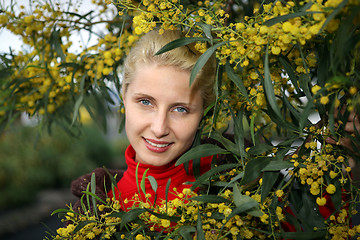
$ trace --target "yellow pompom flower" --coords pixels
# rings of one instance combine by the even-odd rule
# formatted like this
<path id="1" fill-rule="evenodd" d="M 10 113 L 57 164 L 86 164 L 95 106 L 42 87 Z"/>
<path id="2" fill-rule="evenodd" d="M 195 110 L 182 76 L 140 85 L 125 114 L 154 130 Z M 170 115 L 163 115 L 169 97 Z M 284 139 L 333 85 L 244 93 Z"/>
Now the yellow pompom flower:
<path id="1" fill-rule="evenodd" d="M 142 240 L 146 238 L 142 235 L 140 234 L 138 234 L 135 239 L 138 240 Z"/>
<path id="2" fill-rule="evenodd" d="M 334 194 L 336 192 L 336 188 L 333 184 L 329 184 L 326 189 L 326 191 L 330 194 Z"/>
<path id="3" fill-rule="evenodd" d="M 8 17 L 4 15 L 0 15 L 0 24 L 6 24 L 8 21 Z"/>
<path id="4" fill-rule="evenodd" d="M 161 226 L 165 227 L 166 228 L 170 226 L 170 221 L 166 219 L 161 219 Z"/>
<path id="5" fill-rule="evenodd" d="M 311 90 L 314 95 L 322 88 L 318 85 L 314 85 Z"/>
<path id="6" fill-rule="evenodd" d="M 330 171 L 330 178 L 334 179 L 338 174 L 339 173 L 333 172 L 335 171 Z"/>
<path id="7" fill-rule="evenodd" d="M 322 96 L 320 99 L 320 103 L 324 105 L 326 105 L 329 101 L 329 100 L 328 96 Z"/>
<path id="8" fill-rule="evenodd" d="M 273 46 L 271 49 L 272 54 L 277 55 L 279 55 L 281 51 L 281 48 L 279 47 Z"/>
<path id="9" fill-rule="evenodd" d="M 326 203 L 326 198 L 322 197 L 317 197 L 316 202 L 319 206 L 324 206 Z"/>
<path id="10" fill-rule="evenodd" d="M 355 95 L 358 91 L 356 87 L 355 86 L 351 86 L 349 89 L 349 93 L 352 95 Z"/>
<path id="11" fill-rule="evenodd" d="M 280 189 L 275 192 L 275 193 L 277 197 L 282 197 L 284 194 L 283 190 L 280 190 Z"/>
<path id="12" fill-rule="evenodd" d="M 112 71 L 111 68 L 104 68 L 102 71 L 103 75 L 109 75 L 111 72 Z"/>
<path id="13" fill-rule="evenodd" d="M 284 32 L 290 32 L 293 26 L 292 25 L 290 22 L 285 22 L 282 24 L 282 28 Z"/>

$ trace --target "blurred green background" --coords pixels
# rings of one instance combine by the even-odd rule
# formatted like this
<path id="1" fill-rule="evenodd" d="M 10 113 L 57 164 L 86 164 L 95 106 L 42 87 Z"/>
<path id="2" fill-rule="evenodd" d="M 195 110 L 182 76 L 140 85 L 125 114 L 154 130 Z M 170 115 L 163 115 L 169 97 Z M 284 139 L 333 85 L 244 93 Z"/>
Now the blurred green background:
<path id="1" fill-rule="evenodd" d="M 39 133 L 39 128 L 17 124 L 0 136 L 0 210 L 18 207 L 30 203 L 35 200 L 37 193 L 43 189 L 50 188 L 69 188 L 71 181 L 82 175 L 91 171 L 95 168 L 105 166 L 109 168 L 120 168 L 124 166 L 124 152 L 128 144 L 126 137 L 121 137 L 114 139 L 107 138 L 103 132 L 94 125 L 88 125 L 84 126 L 82 134 L 78 137 L 72 137 L 59 128 L 53 128 L 51 134 L 44 132 Z"/>

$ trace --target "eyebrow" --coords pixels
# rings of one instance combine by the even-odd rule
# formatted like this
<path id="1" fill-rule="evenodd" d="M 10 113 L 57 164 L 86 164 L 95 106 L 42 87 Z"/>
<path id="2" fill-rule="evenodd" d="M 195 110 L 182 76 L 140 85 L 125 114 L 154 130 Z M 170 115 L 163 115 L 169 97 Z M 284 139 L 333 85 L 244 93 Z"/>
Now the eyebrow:
<path id="1" fill-rule="evenodd" d="M 196 108 L 196 105 L 186 102 L 176 102 L 171 104 L 171 107 L 178 106 L 180 105 L 185 106 L 189 108 Z M 148 99 L 153 100 L 156 101 L 154 100 L 156 99 L 151 96 L 143 93 L 134 93 L 134 98 L 141 98 L 139 97 L 150 98 Z"/>

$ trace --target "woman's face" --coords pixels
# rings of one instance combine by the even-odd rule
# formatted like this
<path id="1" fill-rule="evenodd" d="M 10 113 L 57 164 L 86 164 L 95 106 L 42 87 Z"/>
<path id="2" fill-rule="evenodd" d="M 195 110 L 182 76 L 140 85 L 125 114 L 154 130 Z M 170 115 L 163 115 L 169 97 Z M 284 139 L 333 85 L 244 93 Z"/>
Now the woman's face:
<path id="1" fill-rule="evenodd" d="M 155 65 L 145 65 L 139 68 L 132 81 L 128 86 L 124 95 L 124 101 L 126 117 L 125 129 L 129 140 L 136 152 L 136 161 L 142 163 L 157 166 L 162 166 L 176 159 L 186 151 L 192 144 L 198 126 L 203 114 L 203 101 L 199 90 L 195 89 L 189 87 L 190 72 L 180 70 L 176 68 L 168 66 L 159 66 Z"/>

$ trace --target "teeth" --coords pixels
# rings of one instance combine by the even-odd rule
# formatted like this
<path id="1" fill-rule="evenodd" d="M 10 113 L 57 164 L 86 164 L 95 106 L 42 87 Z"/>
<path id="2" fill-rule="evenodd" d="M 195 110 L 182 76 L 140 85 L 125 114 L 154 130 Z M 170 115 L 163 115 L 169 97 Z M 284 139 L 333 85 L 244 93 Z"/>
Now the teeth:
<path id="1" fill-rule="evenodd" d="M 159 148 L 165 147 L 171 144 L 156 144 L 146 139 L 145 140 L 146 142 L 155 147 L 161 147 Z"/>

